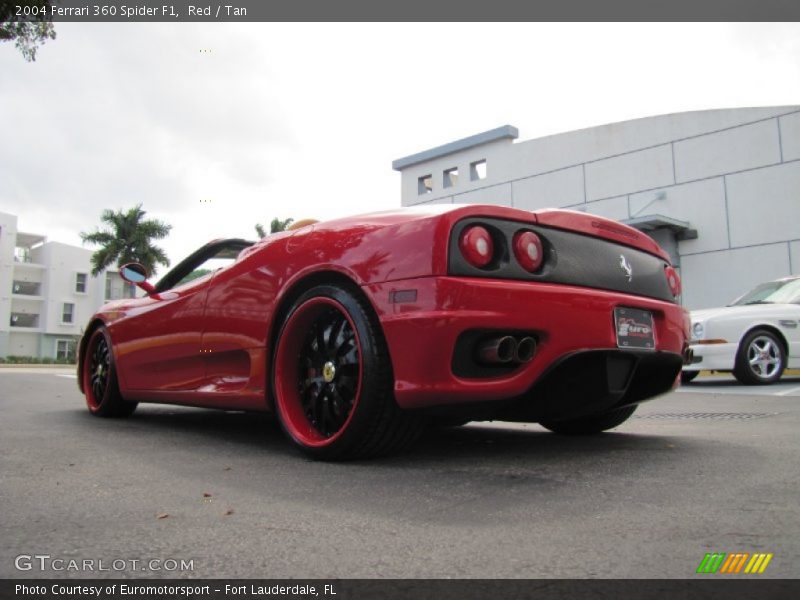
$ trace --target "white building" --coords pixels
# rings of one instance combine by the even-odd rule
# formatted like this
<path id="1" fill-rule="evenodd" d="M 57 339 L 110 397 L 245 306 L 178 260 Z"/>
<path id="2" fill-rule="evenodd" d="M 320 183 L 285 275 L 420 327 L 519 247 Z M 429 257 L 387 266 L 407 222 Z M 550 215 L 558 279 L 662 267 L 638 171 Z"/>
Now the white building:
<path id="1" fill-rule="evenodd" d="M 561 207 L 601 215 L 633 225 L 653 236 L 671 255 L 683 278 L 683 304 L 693 309 L 724 305 L 759 282 L 800 273 L 800 106 L 715 110 L 665 115 L 612 124 L 520 142 L 516 128 L 506 126 L 393 161 L 393 168 L 401 172 L 401 199 L 404 206 L 428 203 L 490 203 L 532 210 L 548 207 Z"/>
<path id="2" fill-rule="evenodd" d="M 132 289 L 115 273 L 101 273 L 99 277 L 91 277 L 91 250 L 56 242 L 47 242 L 43 235 L 22 232 L 17 229 L 17 216 L 0 212 L 0 356 L 25 356 L 63 358 L 74 354 L 75 345 L 90 316 L 108 299 L 130 296 Z"/>

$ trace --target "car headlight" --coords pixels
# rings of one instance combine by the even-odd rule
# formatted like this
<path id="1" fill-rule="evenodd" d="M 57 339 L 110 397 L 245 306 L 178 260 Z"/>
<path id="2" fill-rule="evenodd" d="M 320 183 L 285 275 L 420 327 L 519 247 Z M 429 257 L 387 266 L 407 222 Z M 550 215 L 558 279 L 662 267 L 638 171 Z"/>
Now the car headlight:
<path id="1" fill-rule="evenodd" d="M 692 327 L 692 339 L 702 339 L 704 335 L 704 324 L 701 322 L 695 322 Z"/>

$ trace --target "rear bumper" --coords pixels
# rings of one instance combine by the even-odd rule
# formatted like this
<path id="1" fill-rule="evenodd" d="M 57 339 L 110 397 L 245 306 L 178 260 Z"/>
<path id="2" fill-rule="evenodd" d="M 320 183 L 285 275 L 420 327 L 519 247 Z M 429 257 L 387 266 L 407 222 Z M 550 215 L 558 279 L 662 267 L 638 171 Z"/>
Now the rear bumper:
<path id="1" fill-rule="evenodd" d="M 395 395 L 399 405 L 406 409 L 508 400 L 527 395 L 561 364 L 568 364 L 558 372 L 581 378 L 581 365 L 564 362 L 574 355 L 603 351 L 607 354 L 631 356 L 638 365 L 640 356 L 659 372 L 670 374 L 669 381 L 648 392 L 650 396 L 671 389 L 679 372 L 687 333 L 685 311 L 680 306 L 659 300 L 567 285 L 453 277 L 429 277 L 367 286 L 365 290 L 376 308 L 388 343 L 395 379 Z M 453 357 L 459 335 L 472 330 L 514 332 L 534 336 L 538 342 L 537 352 L 532 361 L 492 377 L 461 377 L 453 373 Z M 618 350 L 612 310 L 619 305 L 652 311 L 655 329 L 656 350 L 635 352 Z M 608 395 L 609 389 L 596 389 L 596 397 Z M 591 395 L 592 388 L 583 392 Z"/>
<path id="2" fill-rule="evenodd" d="M 736 355 L 738 348 L 738 343 L 725 343 L 723 344 L 691 344 L 690 347 L 692 349 L 694 358 L 691 364 L 683 366 L 685 371 L 717 370 L 722 371 L 729 371 L 734 368 Z"/>

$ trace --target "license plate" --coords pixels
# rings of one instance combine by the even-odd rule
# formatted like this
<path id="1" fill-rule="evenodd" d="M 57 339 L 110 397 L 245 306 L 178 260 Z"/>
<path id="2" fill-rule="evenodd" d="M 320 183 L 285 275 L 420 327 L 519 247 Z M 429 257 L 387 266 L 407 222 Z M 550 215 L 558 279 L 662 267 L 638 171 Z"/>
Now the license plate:
<path id="1" fill-rule="evenodd" d="M 614 315 L 617 343 L 618 347 L 651 350 L 655 350 L 655 337 L 652 314 L 648 311 L 638 309 L 618 307 L 614 309 Z"/>

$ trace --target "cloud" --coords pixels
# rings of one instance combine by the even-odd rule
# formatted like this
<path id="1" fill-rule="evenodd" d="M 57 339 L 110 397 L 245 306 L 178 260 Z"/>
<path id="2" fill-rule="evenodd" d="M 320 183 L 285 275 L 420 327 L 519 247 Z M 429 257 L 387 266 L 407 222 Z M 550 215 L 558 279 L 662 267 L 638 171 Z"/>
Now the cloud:
<path id="1" fill-rule="evenodd" d="M 176 216 L 195 209 L 207 186 L 211 187 L 264 186 L 275 178 L 269 157 L 294 143 L 287 121 L 269 88 L 269 66 L 226 56 L 251 57 L 258 51 L 233 31 L 183 26 L 112 24 L 101 26 L 58 24 L 58 40 L 46 45 L 35 64 L 23 63 L 4 45 L 0 60 L 5 81 L 14 83 L 0 87 L 0 105 L 12 119 L 5 125 L 5 142 L 0 148 L 0 196 L 4 210 L 25 214 L 28 229 L 52 226 L 52 213 L 57 212 L 58 226 L 76 232 L 92 228 L 103 208 L 122 208 L 142 201 L 150 212 Z M 211 53 L 199 52 L 206 45 Z"/>
<path id="2" fill-rule="evenodd" d="M 399 175 L 389 167 L 393 159 L 508 123 L 518 126 L 522 140 L 616 121 L 685 110 L 794 103 L 800 91 L 797 56 L 799 24 L 554 24 L 520 23 L 477 24 L 417 23 L 84 24 L 58 23 L 58 38 L 41 47 L 36 63 L 26 63 L 11 44 L 0 44 L 0 108 L 4 117 L 0 150 L 0 209 L 20 215 L 20 227 L 69 243 L 79 243 L 78 232 L 94 229 L 104 208 L 127 208 L 141 201 L 150 215 L 173 224 L 172 234 L 163 244 L 174 263 L 210 238 L 254 236 L 253 223 L 267 223 L 274 217 L 333 217 L 399 206 Z"/>

